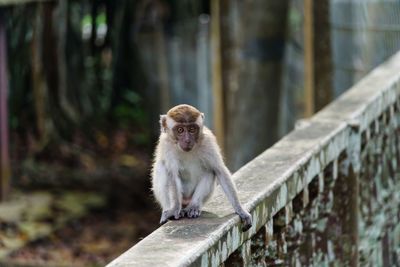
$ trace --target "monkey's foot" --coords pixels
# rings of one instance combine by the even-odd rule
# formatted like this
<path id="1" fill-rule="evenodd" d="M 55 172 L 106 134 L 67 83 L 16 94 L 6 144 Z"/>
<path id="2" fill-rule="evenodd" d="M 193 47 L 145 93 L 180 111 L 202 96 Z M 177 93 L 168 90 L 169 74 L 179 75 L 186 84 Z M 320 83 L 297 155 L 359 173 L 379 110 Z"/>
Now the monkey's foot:
<path id="1" fill-rule="evenodd" d="M 244 232 L 250 229 L 252 225 L 252 218 L 250 214 L 246 211 L 242 211 L 244 212 L 238 213 L 238 214 L 241 219 L 243 225 L 242 226 L 242 231 Z"/>
<path id="2" fill-rule="evenodd" d="M 194 206 L 189 206 L 183 209 L 181 213 L 182 217 L 187 216 L 189 218 L 196 218 L 200 216 L 201 212 L 200 207 L 196 205 L 192 205 Z"/>
<path id="3" fill-rule="evenodd" d="M 180 210 L 165 210 L 167 211 L 163 211 L 160 220 L 160 224 L 162 224 L 166 223 L 168 219 L 172 218 L 176 219 L 176 220 L 180 218 Z"/>

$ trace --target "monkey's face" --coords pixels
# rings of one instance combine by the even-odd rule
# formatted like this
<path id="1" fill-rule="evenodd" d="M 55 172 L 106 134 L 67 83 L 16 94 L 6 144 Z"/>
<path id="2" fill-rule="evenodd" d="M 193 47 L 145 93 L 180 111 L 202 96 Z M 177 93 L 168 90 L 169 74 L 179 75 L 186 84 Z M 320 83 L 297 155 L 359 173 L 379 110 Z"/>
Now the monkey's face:
<path id="1" fill-rule="evenodd" d="M 191 124 L 178 124 L 172 128 L 173 132 L 178 145 L 182 150 L 186 152 L 191 151 L 197 142 L 198 141 L 200 128 L 197 124 L 193 123 L 189 123 Z"/>
<path id="2" fill-rule="evenodd" d="M 202 131 L 203 125 L 204 114 L 195 108 L 186 104 L 182 104 L 172 108 L 168 111 L 166 115 L 161 115 L 160 120 L 161 132 L 168 134 L 168 137 L 172 139 L 177 145 L 181 150 L 186 152 L 191 151 L 199 140 L 202 135 Z"/>

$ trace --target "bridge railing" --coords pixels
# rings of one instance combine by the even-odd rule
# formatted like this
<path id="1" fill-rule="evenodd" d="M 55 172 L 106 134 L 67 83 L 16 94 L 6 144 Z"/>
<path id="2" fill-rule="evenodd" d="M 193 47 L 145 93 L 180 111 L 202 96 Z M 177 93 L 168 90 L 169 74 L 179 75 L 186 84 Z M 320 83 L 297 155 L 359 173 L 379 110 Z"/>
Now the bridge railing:
<path id="1" fill-rule="evenodd" d="M 248 232 L 241 232 L 239 217 L 235 215 L 223 192 L 218 188 L 212 199 L 207 204 L 201 218 L 172 221 L 162 226 L 110 263 L 108 267 L 125 266 L 327 266 L 392 266 L 400 262 L 400 67 L 400 51 L 364 78 L 338 99 L 256 158 L 247 164 L 233 175 L 239 191 L 240 199 L 251 212 L 254 224 Z"/>

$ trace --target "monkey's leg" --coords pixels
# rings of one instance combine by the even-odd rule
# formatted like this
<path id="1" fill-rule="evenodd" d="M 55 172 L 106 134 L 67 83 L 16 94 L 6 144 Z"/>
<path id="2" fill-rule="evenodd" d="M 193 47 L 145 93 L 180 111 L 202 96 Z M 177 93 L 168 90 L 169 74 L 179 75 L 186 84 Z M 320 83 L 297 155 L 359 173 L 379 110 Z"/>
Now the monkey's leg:
<path id="1" fill-rule="evenodd" d="M 182 187 L 179 178 L 174 178 L 177 176 L 173 176 L 172 175 L 168 176 L 168 181 L 166 190 L 169 202 L 172 206 L 168 207 L 168 210 L 163 207 L 162 216 L 161 214 L 160 224 L 164 224 L 167 220 L 171 218 L 178 219 L 180 218 L 180 216 L 182 197 L 180 192 Z"/>
<path id="2" fill-rule="evenodd" d="M 152 182 L 152 189 L 155 197 L 157 201 L 160 205 L 162 209 L 162 210 L 166 210 L 170 209 L 171 204 L 170 201 L 170 197 L 168 192 L 169 184 L 169 178 L 167 173 L 168 173 L 166 169 L 163 164 L 160 164 L 160 162 L 156 162 L 154 166 L 154 172 Z"/>
<path id="3" fill-rule="evenodd" d="M 183 214 L 190 218 L 195 218 L 200 216 L 201 212 L 201 208 L 206 200 L 210 197 L 214 189 L 215 185 L 215 178 L 213 174 L 208 174 L 203 177 L 197 185 L 193 194 L 190 202 L 187 207 L 183 210 Z"/>

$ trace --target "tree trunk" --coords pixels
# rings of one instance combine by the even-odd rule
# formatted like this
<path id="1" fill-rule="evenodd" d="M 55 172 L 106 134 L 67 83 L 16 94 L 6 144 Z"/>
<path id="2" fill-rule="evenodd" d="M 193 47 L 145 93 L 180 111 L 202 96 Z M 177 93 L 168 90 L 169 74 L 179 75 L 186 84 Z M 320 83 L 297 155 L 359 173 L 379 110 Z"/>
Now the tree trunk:
<path id="1" fill-rule="evenodd" d="M 222 35 L 223 80 L 225 92 L 226 114 L 226 150 L 227 162 L 233 172 L 273 144 L 278 139 L 278 107 L 281 84 L 282 63 L 286 32 L 288 1 L 267 1 L 263 0 L 249 1 L 231 1 L 223 0 Z"/>
<path id="2" fill-rule="evenodd" d="M 33 29 L 31 45 L 31 51 L 32 79 L 33 101 L 34 108 L 35 112 L 36 123 L 36 127 L 38 138 L 39 143 L 41 147 L 45 145 L 48 139 L 49 134 L 49 130 L 46 126 L 48 123 L 48 116 L 46 111 L 47 103 L 46 98 L 48 90 L 45 78 L 42 61 L 41 62 L 43 52 L 42 47 L 42 42 L 41 37 L 43 33 L 43 23 L 42 18 L 43 10 L 41 5 L 39 5 L 36 11 L 34 24 Z"/>
<path id="3" fill-rule="evenodd" d="M 0 200 L 4 200 L 8 197 L 10 189 L 10 166 L 9 157 L 8 142 L 9 144 L 8 135 L 8 107 L 7 102 L 8 88 L 7 65 L 6 37 L 5 20 L 0 9 Z"/>

